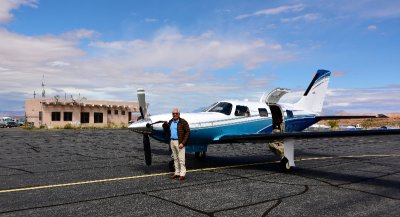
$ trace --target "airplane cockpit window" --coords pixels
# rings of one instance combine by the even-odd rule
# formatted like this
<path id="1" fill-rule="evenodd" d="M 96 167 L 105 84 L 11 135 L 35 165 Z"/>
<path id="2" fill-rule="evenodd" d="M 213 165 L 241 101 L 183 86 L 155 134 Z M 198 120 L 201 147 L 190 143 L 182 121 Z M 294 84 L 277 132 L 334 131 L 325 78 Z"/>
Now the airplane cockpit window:
<path id="1" fill-rule="evenodd" d="M 259 115 L 262 117 L 268 117 L 268 112 L 266 108 L 258 108 L 259 112 Z"/>
<path id="2" fill-rule="evenodd" d="M 217 112 L 222 113 L 226 115 L 230 115 L 232 110 L 232 105 L 231 103 L 223 102 L 219 102 L 219 103 L 209 110 L 208 112 Z"/>
<path id="3" fill-rule="evenodd" d="M 235 111 L 235 116 L 246 116 L 246 117 L 250 116 L 250 113 L 248 107 L 246 106 L 237 105 Z"/>
<path id="4" fill-rule="evenodd" d="M 216 102 L 212 104 L 211 105 L 206 107 L 207 108 L 204 108 L 200 111 L 204 112 L 207 112 L 208 111 L 215 106 L 218 102 Z"/>

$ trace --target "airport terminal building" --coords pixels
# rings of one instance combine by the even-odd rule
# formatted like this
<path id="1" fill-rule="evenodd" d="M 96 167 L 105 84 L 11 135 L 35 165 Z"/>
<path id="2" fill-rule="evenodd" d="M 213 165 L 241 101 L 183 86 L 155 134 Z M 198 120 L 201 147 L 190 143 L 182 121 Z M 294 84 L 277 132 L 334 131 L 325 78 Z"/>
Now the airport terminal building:
<path id="1" fill-rule="evenodd" d="M 75 126 L 89 126 L 93 127 L 114 126 L 119 126 L 128 125 L 128 122 L 132 120 L 132 113 L 139 113 L 139 106 L 138 102 L 118 101 L 91 100 L 87 99 L 76 100 L 72 99 L 41 98 L 39 99 L 29 99 L 25 101 L 25 108 L 26 122 L 31 123 L 36 127 L 46 126 L 50 128 L 57 127 L 63 127 L 68 124 Z"/>

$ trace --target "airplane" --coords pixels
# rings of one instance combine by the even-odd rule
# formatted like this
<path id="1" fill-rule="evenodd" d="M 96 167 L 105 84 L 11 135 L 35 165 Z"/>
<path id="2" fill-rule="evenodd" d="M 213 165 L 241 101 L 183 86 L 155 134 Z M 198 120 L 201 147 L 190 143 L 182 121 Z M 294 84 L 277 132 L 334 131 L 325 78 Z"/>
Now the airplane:
<path id="1" fill-rule="evenodd" d="M 327 90 L 331 72 L 327 70 L 320 69 L 316 73 L 308 87 L 298 102 L 292 104 L 288 103 L 279 103 L 279 99 L 290 91 L 284 88 L 276 88 L 268 94 L 261 97 L 259 101 L 248 101 L 226 100 L 216 102 L 207 107 L 200 112 L 186 113 L 181 113 L 181 117 L 188 121 L 190 129 L 190 138 L 186 148 L 186 153 L 195 153 L 195 159 L 203 160 L 206 156 L 208 144 L 255 142 L 269 142 L 269 148 L 281 158 L 280 167 L 283 172 L 289 171 L 295 166 L 294 159 L 294 144 L 296 139 L 311 138 L 355 136 L 394 134 L 399 134 L 400 130 L 396 129 L 390 130 L 367 130 L 345 131 L 313 132 L 301 132 L 305 129 L 321 120 L 349 119 L 358 118 L 384 118 L 384 115 L 372 116 L 320 116 Z M 161 124 L 171 119 L 171 114 L 148 115 L 144 89 L 139 88 L 137 92 L 141 119 L 129 125 L 129 129 L 137 133 L 143 134 L 143 142 L 146 165 L 151 165 L 151 150 L 149 137 L 165 143 L 169 141 Z M 174 171 L 172 159 L 169 163 L 170 170 Z"/>

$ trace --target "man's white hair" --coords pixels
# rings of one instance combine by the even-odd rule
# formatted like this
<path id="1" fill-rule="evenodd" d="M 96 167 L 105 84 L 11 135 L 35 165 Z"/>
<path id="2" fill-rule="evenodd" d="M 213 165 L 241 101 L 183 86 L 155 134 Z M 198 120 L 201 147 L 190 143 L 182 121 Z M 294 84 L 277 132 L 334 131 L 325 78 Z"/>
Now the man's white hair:
<path id="1" fill-rule="evenodd" d="M 174 113 L 180 113 L 180 112 L 179 108 L 175 107 L 172 109 L 173 114 Z"/>

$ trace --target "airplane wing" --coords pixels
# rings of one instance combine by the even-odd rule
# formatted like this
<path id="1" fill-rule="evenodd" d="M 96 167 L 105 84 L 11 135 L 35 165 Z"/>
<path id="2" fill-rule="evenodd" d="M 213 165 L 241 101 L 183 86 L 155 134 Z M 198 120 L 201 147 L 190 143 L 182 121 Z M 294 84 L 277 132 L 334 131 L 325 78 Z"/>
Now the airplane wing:
<path id="1" fill-rule="evenodd" d="M 364 116 L 358 115 L 350 115 L 342 116 L 344 115 L 338 116 L 317 116 L 314 118 L 318 121 L 323 120 L 332 120 L 349 119 L 360 119 L 377 118 L 387 118 L 389 117 L 383 114 L 379 114 L 375 116 L 369 115 L 362 115 Z"/>
<path id="2" fill-rule="evenodd" d="M 383 135 L 400 134 L 400 129 L 378 129 L 374 130 L 362 130 L 340 131 L 333 131 L 311 132 L 302 132 L 282 133 L 260 134 L 231 135 L 227 135 L 223 136 L 217 141 L 214 143 L 232 143 L 253 142 L 251 143 L 265 142 L 277 140 L 294 139 L 300 139 L 319 138 L 340 137 L 363 136 Z"/>

